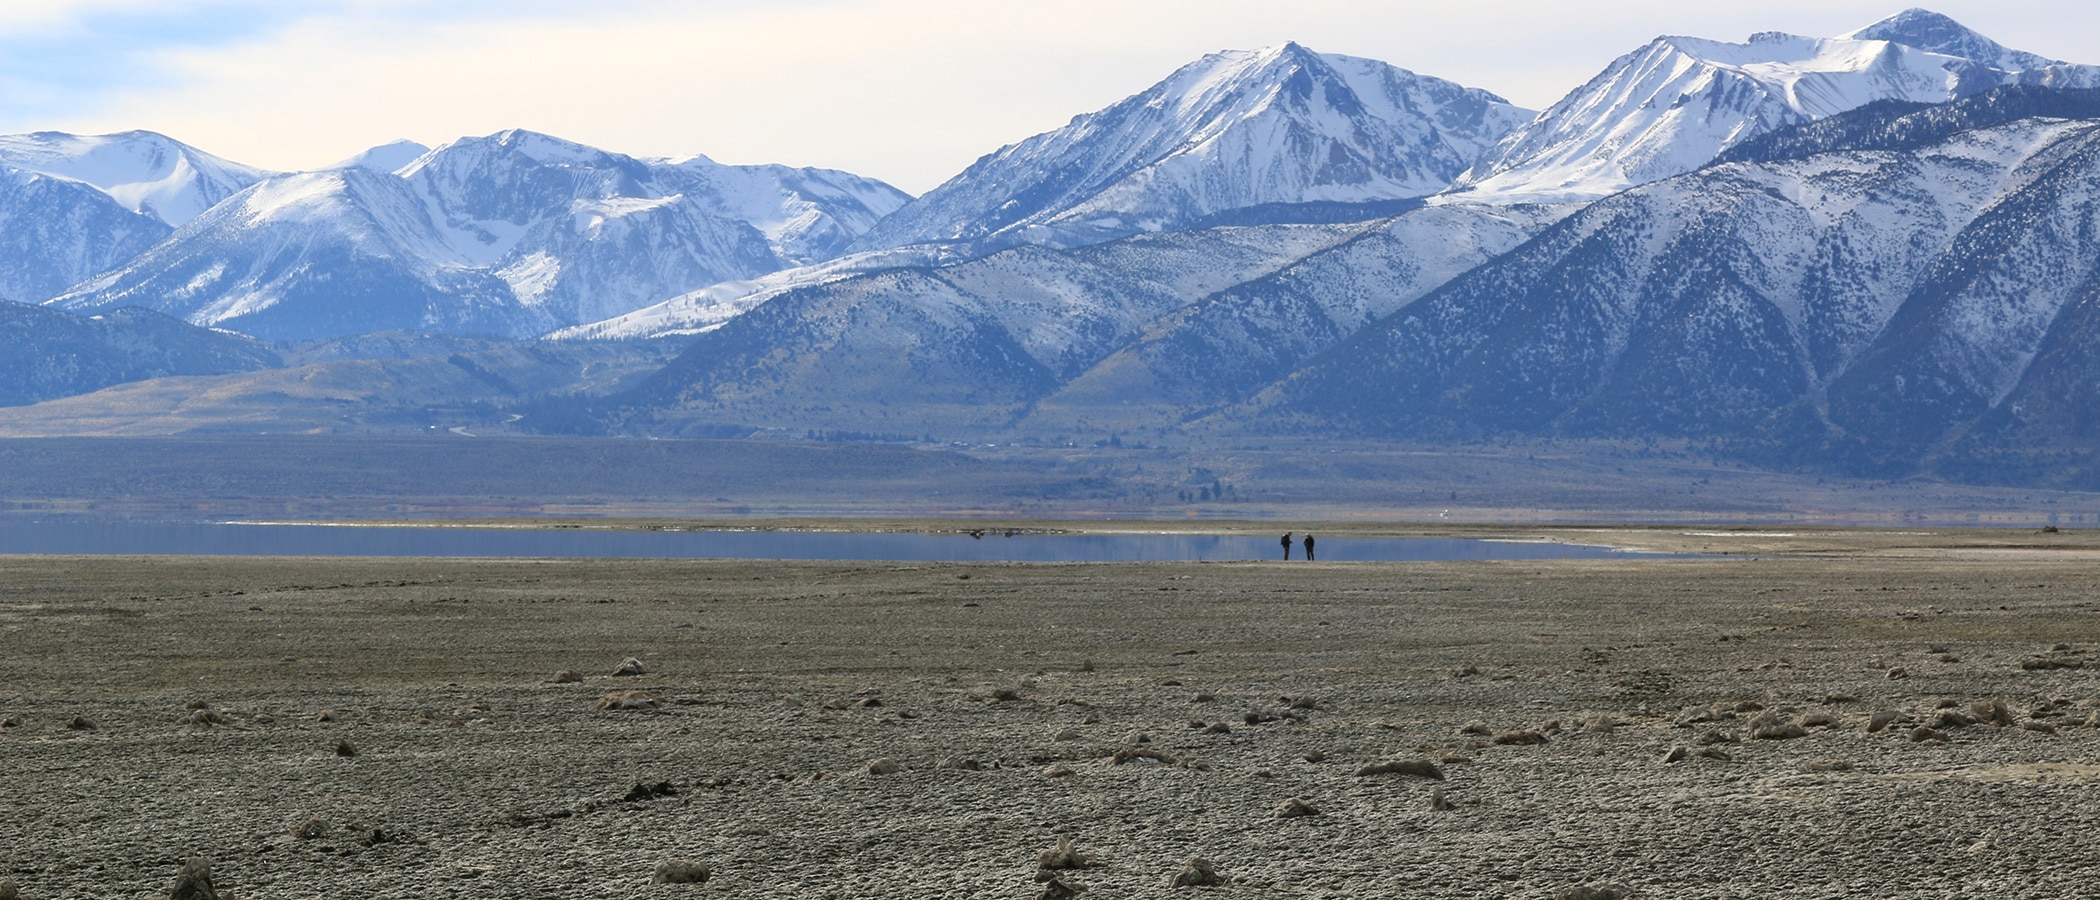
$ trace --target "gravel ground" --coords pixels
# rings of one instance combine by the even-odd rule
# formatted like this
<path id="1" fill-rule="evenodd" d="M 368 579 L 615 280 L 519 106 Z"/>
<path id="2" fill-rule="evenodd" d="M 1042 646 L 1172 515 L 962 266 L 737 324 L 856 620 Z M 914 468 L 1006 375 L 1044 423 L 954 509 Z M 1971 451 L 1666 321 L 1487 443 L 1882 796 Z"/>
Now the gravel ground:
<path id="1" fill-rule="evenodd" d="M 1968 557 L 1877 546 L 1865 557 L 1422 564 L 917 565 L 747 562 L 0 558 L 0 873 L 28 898 L 166 897 L 185 858 L 210 857 L 221 893 L 246 898 L 566 897 L 953 898 L 1059 896 L 1038 881 L 1037 854 L 1067 838 L 1091 866 L 1043 873 L 1098 897 L 1557 897 L 1561 896 L 1716 897 L 2090 897 L 2100 882 L 2100 727 L 2100 569 L 2079 553 Z M 705 863 L 705 884 L 652 884 L 661 862 Z M 1223 885 L 1170 887 L 1193 856 L 1213 862 Z M 591 711 L 603 696 L 631 690 L 645 709 Z M 645 674 L 610 675 L 629 656 Z"/>

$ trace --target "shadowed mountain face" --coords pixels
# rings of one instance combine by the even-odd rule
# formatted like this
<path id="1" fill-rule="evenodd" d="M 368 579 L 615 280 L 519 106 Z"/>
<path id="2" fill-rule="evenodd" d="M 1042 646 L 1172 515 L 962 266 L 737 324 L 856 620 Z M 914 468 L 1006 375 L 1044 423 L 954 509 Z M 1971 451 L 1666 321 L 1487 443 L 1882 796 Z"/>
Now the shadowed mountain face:
<path id="1" fill-rule="evenodd" d="M 91 318 L 15 303 L 0 302 L 0 405 L 19 405 L 90 392 L 116 384 L 175 375 L 204 375 L 252 371 L 279 366 L 282 360 L 269 347 L 246 337 L 197 328 L 159 314 L 139 309 L 124 309 Z"/>
<path id="2" fill-rule="evenodd" d="M 2094 346 L 2070 347 L 2090 331 L 2084 321 L 2100 249 L 2093 242 L 2100 121 L 2069 117 L 2092 107 L 2092 94 L 1990 96 L 1924 111 L 1883 105 L 1764 144 L 1772 160 L 1725 163 L 1599 201 L 1517 249 L 1357 335 L 1235 415 L 1266 428 L 1302 421 L 1385 435 L 1561 434 L 1706 436 L 1753 440 L 1771 452 L 1817 456 L 1842 446 L 1855 464 L 1901 470 L 1939 448 L 2023 390 L 2080 390 Z M 2023 427 L 2078 433 L 2076 422 L 2046 425 L 2029 418 Z M 2036 417 L 2065 404 L 2038 402 L 2019 406 Z M 2059 115 L 2016 119 L 2007 109 Z"/>

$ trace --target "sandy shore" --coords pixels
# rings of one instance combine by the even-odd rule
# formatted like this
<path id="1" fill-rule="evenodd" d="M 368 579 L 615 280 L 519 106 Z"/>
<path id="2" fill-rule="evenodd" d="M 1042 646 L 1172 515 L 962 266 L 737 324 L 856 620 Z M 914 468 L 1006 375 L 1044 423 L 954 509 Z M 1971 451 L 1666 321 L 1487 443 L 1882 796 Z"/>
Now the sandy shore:
<path id="1" fill-rule="evenodd" d="M 1765 558 L 1437 564 L 1140 564 L 992 565 L 730 562 L 0 558 L 0 873 L 28 898 L 165 896 L 185 856 L 213 858 L 219 886 L 241 897 L 1038 897 L 1036 854 L 1067 837 L 1095 866 L 1051 873 L 1093 897 L 1553 897 L 1576 885 L 1622 885 L 1640 897 L 2087 897 L 2100 874 L 2092 793 L 2099 780 L 2100 576 L 2084 534 L 1964 533 L 1927 539 L 1884 532 L 1705 537 L 1681 527 L 1619 536 L 1661 550 L 1720 541 Z M 705 862 L 713 878 L 699 886 L 651 884 L 661 861 Z M 1197 889 L 1168 886 L 1193 855 L 1209 859 L 1227 884 Z M 606 693 L 645 691 L 653 710 L 590 711 Z M 1375 763 L 1427 761 L 1444 777 L 1358 773 Z M 547 683 L 563 668 L 583 673 L 582 683 Z M 1292 798 L 1318 814 L 1279 817 Z M 610 675 L 629 656 L 646 674 Z"/>

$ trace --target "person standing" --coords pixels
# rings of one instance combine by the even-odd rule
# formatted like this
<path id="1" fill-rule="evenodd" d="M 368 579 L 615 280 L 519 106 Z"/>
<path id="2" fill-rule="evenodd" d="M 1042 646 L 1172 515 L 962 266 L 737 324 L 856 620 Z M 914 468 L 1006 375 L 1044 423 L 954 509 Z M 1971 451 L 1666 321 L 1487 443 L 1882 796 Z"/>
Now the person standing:
<path id="1" fill-rule="evenodd" d="M 1309 534 L 1304 537 L 1302 542 L 1306 561 L 1315 561 L 1315 540 L 1313 534 Z"/>
<path id="2" fill-rule="evenodd" d="M 1290 558 L 1292 543 L 1292 533 L 1286 532 L 1281 539 L 1281 544 L 1284 560 L 1288 561 Z"/>

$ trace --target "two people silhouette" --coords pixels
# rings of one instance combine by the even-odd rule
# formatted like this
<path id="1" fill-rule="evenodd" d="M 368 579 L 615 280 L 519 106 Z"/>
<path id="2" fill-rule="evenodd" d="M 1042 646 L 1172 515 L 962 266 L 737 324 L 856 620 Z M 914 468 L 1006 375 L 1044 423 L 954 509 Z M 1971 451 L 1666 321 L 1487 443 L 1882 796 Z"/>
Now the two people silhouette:
<path id="1" fill-rule="evenodd" d="M 1308 533 L 1302 541 L 1306 561 L 1315 561 L 1315 537 Z M 1293 545 L 1293 532 L 1285 532 L 1280 541 L 1283 553 L 1283 559 L 1287 561 L 1290 559 Z"/>

